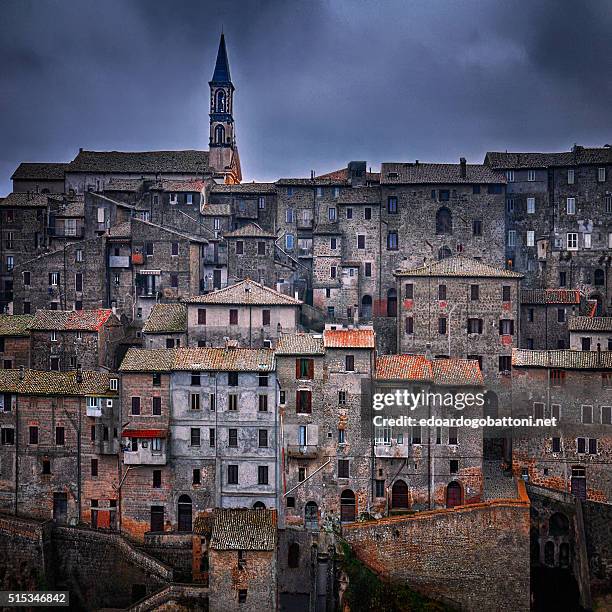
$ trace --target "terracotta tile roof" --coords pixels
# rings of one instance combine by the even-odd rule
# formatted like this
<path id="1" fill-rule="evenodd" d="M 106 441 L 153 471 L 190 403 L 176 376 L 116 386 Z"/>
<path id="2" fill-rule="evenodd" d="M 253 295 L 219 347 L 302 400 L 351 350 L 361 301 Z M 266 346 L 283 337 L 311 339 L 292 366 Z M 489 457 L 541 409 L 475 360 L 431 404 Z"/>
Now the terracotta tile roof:
<path id="1" fill-rule="evenodd" d="M 282 334 L 278 340 L 275 352 L 278 355 L 324 355 L 323 336 L 319 334 L 296 333 L 298 334 Z"/>
<path id="2" fill-rule="evenodd" d="M 176 355 L 173 370 L 225 371 L 266 372 L 274 371 L 275 367 L 274 358 L 274 351 L 270 349 L 228 348 L 217 348 L 204 347 L 200 348 L 184 348 L 176 349 Z"/>
<path id="3" fill-rule="evenodd" d="M 28 192 L 12 192 L 5 197 L 1 203 L 3 207 L 10 208 L 23 208 L 46 207 L 48 206 L 48 194 L 44 194 Z"/>
<path id="4" fill-rule="evenodd" d="M 147 319 L 142 331 L 147 334 L 158 333 L 181 333 L 187 331 L 187 309 L 185 305 L 173 303 L 169 304 L 158 303 L 154 305 L 148 318 Z"/>
<path id="5" fill-rule="evenodd" d="M 68 163 L 38 163 L 22 162 L 17 168 L 11 177 L 12 180 L 64 180 L 64 170 Z"/>
<path id="6" fill-rule="evenodd" d="M 214 550 L 241 550 L 264 551 L 274 551 L 276 547 L 276 511 L 265 509 L 219 509 L 214 511 L 214 517 L 210 547 Z"/>
<path id="7" fill-rule="evenodd" d="M 104 186 L 104 191 L 138 192 L 142 190 L 144 186 L 144 179 L 132 179 L 112 177 L 110 181 Z"/>
<path id="8" fill-rule="evenodd" d="M 400 277 L 425 276 L 442 277 L 450 276 L 463 277 L 475 277 L 508 278 L 519 279 L 524 276 L 519 273 L 494 267 L 477 260 L 466 257 L 457 256 L 426 264 L 420 267 L 404 270 L 397 270 L 394 274 Z"/>
<path id="9" fill-rule="evenodd" d="M 582 296 L 580 290 L 554 289 L 525 289 L 521 291 L 521 304 L 580 304 Z"/>
<path id="10" fill-rule="evenodd" d="M 461 176 L 461 164 L 413 163 L 383 163 L 381 167 L 381 184 L 503 184 L 507 182 L 504 173 L 493 171 L 489 166 L 482 164 L 466 164 L 466 177 Z"/>
<path id="11" fill-rule="evenodd" d="M 192 150 L 131 152 L 107 151 L 87 151 L 83 150 L 66 167 L 65 172 L 137 173 L 150 174 L 165 173 L 205 174 L 209 172 L 209 152 Z"/>
<path id="12" fill-rule="evenodd" d="M 485 162 L 493 168 L 506 169 L 531 168 L 568 167 L 577 165 L 600 164 L 612 164 L 612 148 L 607 147 L 597 148 L 587 148 L 579 146 L 568 152 L 546 153 L 524 153 L 490 152 L 486 153 Z"/>
<path id="13" fill-rule="evenodd" d="M 238 238 L 243 237 L 266 238 L 276 238 L 275 235 L 262 229 L 258 224 L 251 222 L 242 227 L 232 231 L 226 232 L 223 234 L 224 238 Z"/>
<path id="14" fill-rule="evenodd" d="M 0 336 L 20 336 L 25 337 L 29 336 L 29 328 L 34 318 L 34 315 L 0 315 Z"/>
<path id="15" fill-rule="evenodd" d="M 130 238 L 132 233 L 131 230 L 131 223 L 129 220 L 122 223 L 117 224 L 111 227 L 107 231 L 109 238 Z"/>
<path id="16" fill-rule="evenodd" d="M 20 369 L 0 370 L 0 392 L 5 392 L 36 395 L 108 396 L 117 396 L 117 391 L 110 391 L 110 379 L 114 377 L 107 373 L 91 371 L 83 371 L 81 383 L 77 381 L 77 371 L 62 372 L 54 371 L 24 370 L 23 380 L 20 376 Z"/>
<path id="17" fill-rule="evenodd" d="M 548 351 L 542 350 L 513 349 L 512 360 L 513 367 L 546 367 L 560 369 L 579 369 L 608 370 L 612 369 L 612 351 L 587 351 L 565 350 L 552 350 Z"/>
<path id="18" fill-rule="evenodd" d="M 113 315 L 111 308 L 92 310 L 63 311 L 55 310 L 37 310 L 31 325 L 31 330 L 82 331 L 97 332 Z"/>
<path id="19" fill-rule="evenodd" d="M 303 302 L 249 279 L 245 279 L 227 287 L 213 291 L 204 295 L 193 296 L 185 299 L 185 303 L 206 304 L 249 305 L 267 305 L 290 306 L 299 306 Z"/>
<path id="20" fill-rule="evenodd" d="M 432 361 L 433 380 L 436 385 L 459 385 L 482 386 L 484 383 L 483 378 L 478 361 L 463 359 L 452 358 L 448 359 L 436 359 Z"/>
<path id="21" fill-rule="evenodd" d="M 202 180 L 188 180 L 184 181 L 178 180 L 162 180 L 157 182 L 150 188 L 153 190 L 162 190 L 168 192 L 202 192 L 207 184 Z"/>
<path id="22" fill-rule="evenodd" d="M 209 203 L 203 206 L 202 206 L 200 211 L 203 216 L 231 216 L 231 205 L 228 203 Z"/>
<path id="23" fill-rule="evenodd" d="M 568 323 L 569 332 L 576 331 L 612 332 L 612 317 L 601 317 L 579 316 L 574 316 L 569 318 Z"/>
<path id="24" fill-rule="evenodd" d="M 373 329 L 339 329 L 333 330 L 329 329 L 325 329 L 323 335 L 325 348 L 356 348 L 371 349 L 375 348 L 375 335 Z"/>
<path id="25" fill-rule="evenodd" d="M 119 371 L 124 372 L 170 372 L 173 368 L 176 357 L 176 349 L 152 349 L 130 348 L 123 359 Z"/>
<path id="26" fill-rule="evenodd" d="M 315 180 L 325 180 L 348 181 L 348 168 L 343 168 L 338 170 L 323 174 L 315 178 Z M 378 182 L 380 179 L 380 173 L 376 172 L 366 172 L 366 181 L 371 182 Z"/>
<path id="27" fill-rule="evenodd" d="M 211 188 L 211 193 L 221 193 L 230 194 L 234 193 L 239 194 L 274 194 L 276 191 L 276 187 L 274 183 L 259 183 L 254 182 L 250 183 L 230 184 L 214 184 Z"/>
<path id="28" fill-rule="evenodd" d="M 380 380 L 394 380 L 427 381 L 439 385 L 460 386 L 458 385 L 480 386 L 484 384 L 478 361 L 454 358 L 430 360 L 421 355 L 387 355 L 379 356 L 376 361 L 376 378 Z"/>
<path id="29" fill-rule="evenodd" d="M 58 208 L 54 212 L 54 216 L 63 218 L 66 217 L 84 217 L 85 211 L 85 207 L 84 196 L 77 196 L 73 199 L 69 200 L 64 200 Z"/>

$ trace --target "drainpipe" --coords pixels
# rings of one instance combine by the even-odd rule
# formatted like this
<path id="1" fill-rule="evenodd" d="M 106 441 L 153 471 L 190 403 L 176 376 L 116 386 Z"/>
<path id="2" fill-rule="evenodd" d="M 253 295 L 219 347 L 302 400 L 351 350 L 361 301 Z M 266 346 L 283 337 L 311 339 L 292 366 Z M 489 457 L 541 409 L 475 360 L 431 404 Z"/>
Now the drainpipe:
<path id="1" fill-rule="evenodd" d="M 18 501 L 19 479 L 19 395 L 15 394 L 16 399 L 15 410 L 15 483 L 14 506 L 14 515 L 18 516 Z M 23 368 L 20 368 L 20 380 L 23 380 L 24 374 Z"/>

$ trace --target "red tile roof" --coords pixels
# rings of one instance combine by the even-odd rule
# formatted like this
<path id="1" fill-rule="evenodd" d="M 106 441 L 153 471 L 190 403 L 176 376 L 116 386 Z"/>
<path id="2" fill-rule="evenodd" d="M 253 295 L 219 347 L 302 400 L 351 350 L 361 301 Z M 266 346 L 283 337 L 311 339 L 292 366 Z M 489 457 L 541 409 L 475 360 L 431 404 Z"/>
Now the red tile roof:
<path id="1" fill-rule="evenodd" d="M 113 314 L 111 309 L 97 309 L 93 310 L 62 311 L 50 310 L 37 310 L 31 325 L 31 330 L 41 330 L 48 331 L 52 330 L 63 331 L 98 331 L 108 320 Z"/>
<path id="2" fill-rule="evenodd" d="M 581 294 L 579 290 L 561 289 L 526 289 L 521 291 L 521 303 L 526 304 L 580 304 L 581 298 Z"/>
<path id="3" fill-rule="evenodd" d="M 483 379 L 478 362 L 472 360 L 451 358 L 449 359 L 437 359 L 432 362 L 433 382 L 440 385 L 471 385 L 478 386 L 483 385 Z"/>
<path id="4" fill-rule="evenodd" d="M 327 329 L 324 332 L 324 348 L 360 348 L 373 349 L 375 346 L 375 337 L 373 329 L 339 329 L 335 330 Z"/>
<path id="5" fill-rule="evenodd" d="M 376 368 L 376 378 L 380 380 L 393 380 L 426 381 L 439 385 L 464 385 L 479 386 L 483 385 L 483 378 L 477 361 L 453 358 L 429 360 L 421 355 L 385 355 L 377 357 Z"/>

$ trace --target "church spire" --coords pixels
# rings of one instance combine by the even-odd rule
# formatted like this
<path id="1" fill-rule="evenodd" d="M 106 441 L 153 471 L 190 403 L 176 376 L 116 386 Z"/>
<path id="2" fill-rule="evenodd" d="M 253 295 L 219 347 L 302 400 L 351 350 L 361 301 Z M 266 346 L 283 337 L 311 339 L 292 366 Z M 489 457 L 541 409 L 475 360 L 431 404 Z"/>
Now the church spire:
<path id="1" fill-rule="evenodd" d="M 217 56 L 215 67 L 211 83 L 224 84 L 230 84 L 231 82 L 230 71 L 224 35 L 225 34 L 221 33 L 220 41 Z"/>

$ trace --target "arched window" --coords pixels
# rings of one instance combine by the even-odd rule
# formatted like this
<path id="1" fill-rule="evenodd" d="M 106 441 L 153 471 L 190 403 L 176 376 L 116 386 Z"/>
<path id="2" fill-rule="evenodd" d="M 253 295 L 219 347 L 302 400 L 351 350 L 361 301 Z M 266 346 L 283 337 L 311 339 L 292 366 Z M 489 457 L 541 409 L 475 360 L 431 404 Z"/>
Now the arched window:
<path id="1" fill-rule="evenodd" d="M 395 288 L 390 288 L 387 292 L 387 317 L 397 317 L 397 293 Z"/>
<path id="2" fill-rule="evenodd" d="M 225 130 L 223 126 L 218 124 L 215 128 L 215 143 L 218 144 L 223 144 L 225 140 Z"/>
<path id="3" fill-rule="evenodd" d="M 353 491 L 349 489 L 347 489 L 342 492 L 340 500 L 341 510 L 341 523 L 354 522 L 355 520 L 356 513 L 355 502 L 355 495 Z"/>
<path id="4" fill-rule="evenodd" d="M 318 529 L 318 507 L 316 503 L 310 500 L 305 506 L 305 527 L 308 529 Z"/>
<path id="5" fill-rule="evenodd" d="M 452 215 L 450 210 L 445 207 L 441 207 L 436 214 L 436 234 L 440 235 L 447 234 L 452 234 Z"/>
<path id="6" fill-rule="evenodd" d="M 461 487 L 459 483 L 455 481 L 449 483 L 447 487 L 446 498 L 446 507 L 450 508 L 461 505 L 462 501 L 462 494 Z"/>
<path id="7" fill-rule="evenodd" d="M 549 566 L 555 566 L 555 546 L 553 541 L 547 541 L 544 548 L 544 563 Z"/>
<path id="8" fill-rule="evenodd" d="M 299 564 L 300 548 L 298 542 L 294 542 L 289 545 L 288 550 L 288 568 L 298 568 Z"/>
<path id="9" fill-rule="evenodd" d="M 266 507 L 264 503 L 260 501 L 258 501 L 253 504 L 253 509 L 266 509 Z"/>
<path id="10" fill-rule="evenodd" d="M 402 480 L 397 480 L 392 487 L 392 496 L 391 505 L 393 509 L 408 509 L 408 487 L 406 483 Z"/>
<path id="11" fill-rule="evenodd" d="M 372 297 L 369 295 L 363 295 L 361 302 L 361 309 L 360 318 L 362 319 L 369 320 L 372 315 Z"/>
<path id="12" fill-rule="evenodd" d="M 442 260 L 444 259 L 452 256 L 452 254 L 451 250 L 447 247 L 441 247 L 438 252 L 438 260 Z"/>
<path id="13" fill-rule="evenodd" d="M 603 286 L 604 284 L 605 277 L 604 270 L 600 269 L 596 269 L 594 273 L 594 285 L 597 286 Z"/>
<path id="14" fill-rule="evenodd" d="M 549 535 L 554 536 L 564 536 L 569 535 L 569 521 L 567 517 L 561 513 L 557 512 L 552 514 L 549 520 Z"/>
<path id="15" fill-rule="evenodd" d="M 192 532 L 192 499 L 187 495 L 181 495 L 178 500 L 178 532 Z"/>
<path id="16" fill-rule="evenodd" d="M 223 90 L 219 90 L 216 95 L 216 112 L 220 112 L 221 113 L 226 111 L 226 98 L 225 93 Z"/>

